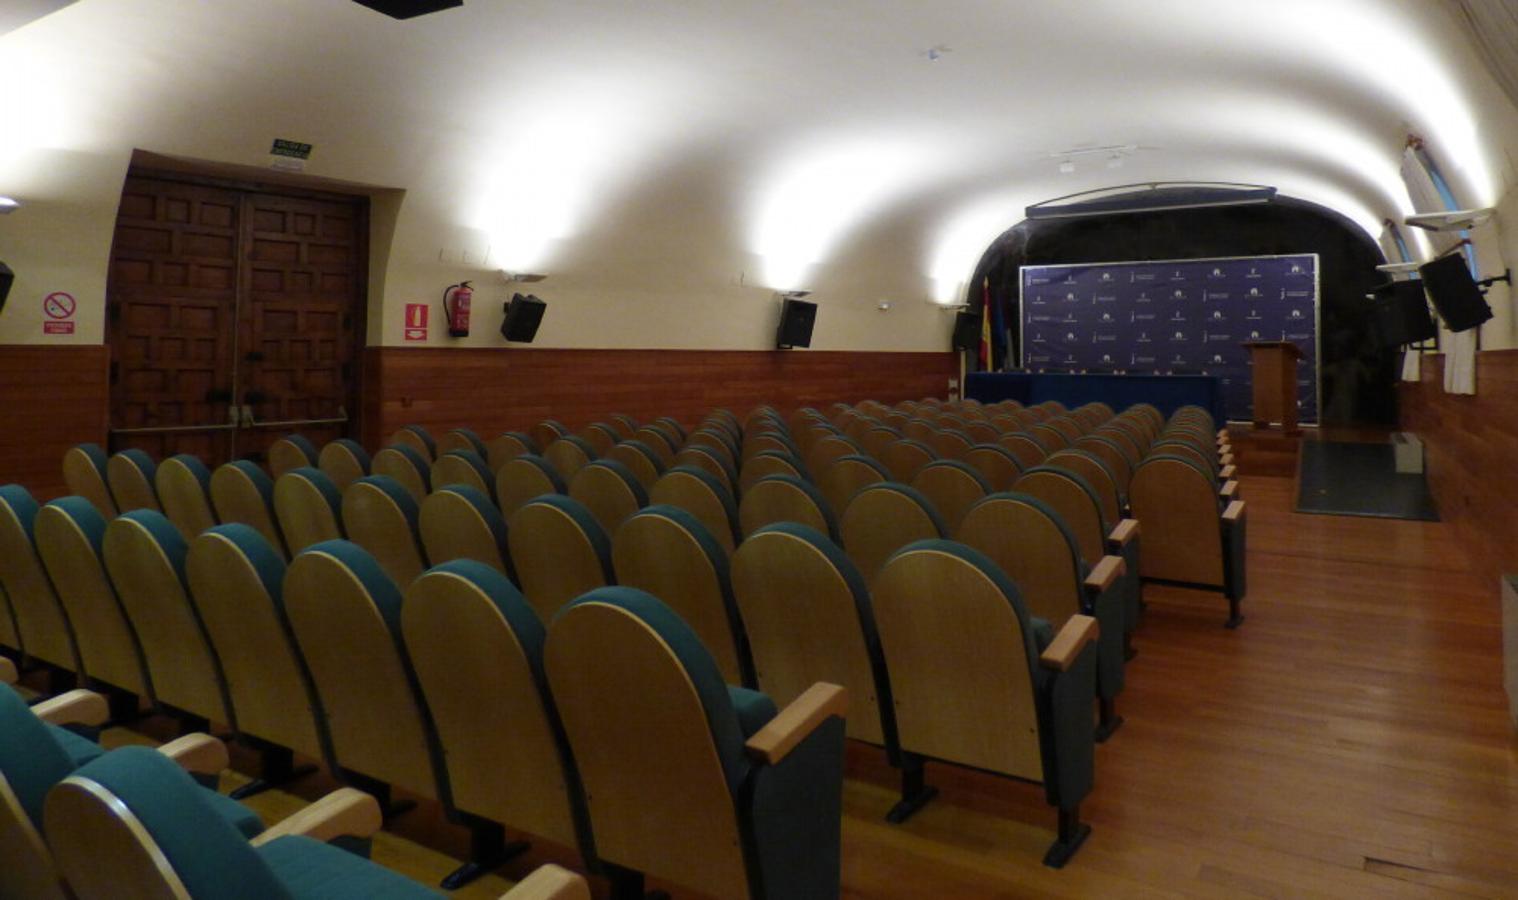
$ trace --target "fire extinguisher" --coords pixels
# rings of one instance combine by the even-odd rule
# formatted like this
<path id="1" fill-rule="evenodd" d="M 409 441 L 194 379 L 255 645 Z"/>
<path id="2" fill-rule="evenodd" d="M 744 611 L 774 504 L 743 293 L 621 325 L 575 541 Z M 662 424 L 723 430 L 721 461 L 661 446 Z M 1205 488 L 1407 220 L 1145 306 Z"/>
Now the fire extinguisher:
<path id="1" fill-rule="evenodd" d="M 444 289 L 442 302 L 447 323 L 449 335 L 453 337 L 465 337 L 469 335 L 471 302 L 473 290 L 470 281 L 464 281 Z"/>

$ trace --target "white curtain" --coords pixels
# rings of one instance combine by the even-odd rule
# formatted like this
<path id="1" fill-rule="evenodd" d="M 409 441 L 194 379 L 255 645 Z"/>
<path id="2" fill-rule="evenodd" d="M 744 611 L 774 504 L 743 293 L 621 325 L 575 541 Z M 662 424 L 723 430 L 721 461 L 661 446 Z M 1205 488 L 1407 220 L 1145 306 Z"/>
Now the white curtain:
<path id="1" fill-rule="evenodd" d="M 1472 395 L 1476 393 L 1475 378 L 1475 362 L 1478 331 L 1473 328 L 1461 332 L 1450 334 L 1444 344 L 1445 357 L 1444 388 L 1447 393 Z"/>
<path id="2" fill-rule="evenodd" d="M 1407 382 L 1417 382 L 1421 380 L 1421 369 L 1420 365 L 1421 353 L 1417 350 L 1406 350 L 1404 354 L 1401 379 Z"/>

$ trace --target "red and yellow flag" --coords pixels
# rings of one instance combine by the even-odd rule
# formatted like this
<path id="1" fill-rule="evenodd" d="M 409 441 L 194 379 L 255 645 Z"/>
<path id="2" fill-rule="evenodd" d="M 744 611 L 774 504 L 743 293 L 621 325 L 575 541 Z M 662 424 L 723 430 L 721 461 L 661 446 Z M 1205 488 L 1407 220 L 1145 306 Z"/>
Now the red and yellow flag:
<path id="1" fill-rule="evenodd" d="M 980 341 L 978 351 L 978 358 L 981 371 L 989 371 L 992 367 L 993 360 L 992 337 L 992 301 L 988 275 L 983 281 L 983 298 Z"/>

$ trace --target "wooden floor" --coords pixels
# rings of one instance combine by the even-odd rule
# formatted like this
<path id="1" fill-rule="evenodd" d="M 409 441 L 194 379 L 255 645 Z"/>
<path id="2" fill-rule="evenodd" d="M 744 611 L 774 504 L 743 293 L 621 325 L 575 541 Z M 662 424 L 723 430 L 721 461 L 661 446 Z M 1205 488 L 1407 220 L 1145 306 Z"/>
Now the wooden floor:
<path id="1" fill-rule="evenodd" d="M 1096 753 L 1096 787 L 1083 809 L 1094 833 L 1067 868 L 1055 872 L 1039 864 L 1055 822 L 1039 788 L 935 764 L 928 774 L 943 794 L 903 827 L 882 820 L 894 797 L 892 773 L 868 747 L 851 747 L 845 797 L 843 881 L 848 898 L 934 898 L 1243 896 L 1290 897 L 1518 896 L 1518 753 L 1502 689 L 1497 586 L 1475 580 L 1447 524 L 1293 514 L 1294 482 L 1289 478 L 1245 477 L 1241 490 L 1249 505 L 1249 588 L 1242 628 L 1223 630 L 1225 603 L 1219 595 L 1153 586 L 1121 706 L 1127 724 Z M 376 859 L 430 881 L 441 876 L 464 847 L 460 833 L 426 808 L 399 819 L 376 850 Z M 543 860 L 575 862 L 566 850 L 538 848 L 457 897 L 491 897 Z M 252 802 L 272 822 L 299 805 L 296 798 L 275 791 Z M 299 793 L 319 793 L 320 779 L 308 779 Z M 136 740 L 136 734 L 113 733 L 109 741 Z"/>

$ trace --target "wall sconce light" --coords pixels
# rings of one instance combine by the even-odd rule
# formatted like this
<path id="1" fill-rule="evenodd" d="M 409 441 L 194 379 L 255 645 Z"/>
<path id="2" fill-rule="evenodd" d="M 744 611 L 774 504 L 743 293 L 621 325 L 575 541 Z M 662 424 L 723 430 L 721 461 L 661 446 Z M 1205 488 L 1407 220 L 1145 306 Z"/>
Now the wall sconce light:
<path id="1" fill-rule="evenodd" d="M 548 277 L 546 274 L 528 273 L 521 273 L 511 272 L 504 269 L 500 271 L 503 281 L 509 284 L 516 283 L 534 283 L 543 281 Z"/>
<path id="2" fill-rule="evenodd" d="M 809 296 L 812 292 L 808 290 L 784 290 L 776 292 L 781 299 L 790 300 L 798 300 Z"/>
<path id="3" fill-rule="evenodd" d="M 21 206 L 20 202 L 11 197 L 0 195 L 0 215 L 11 213 Z"/>

